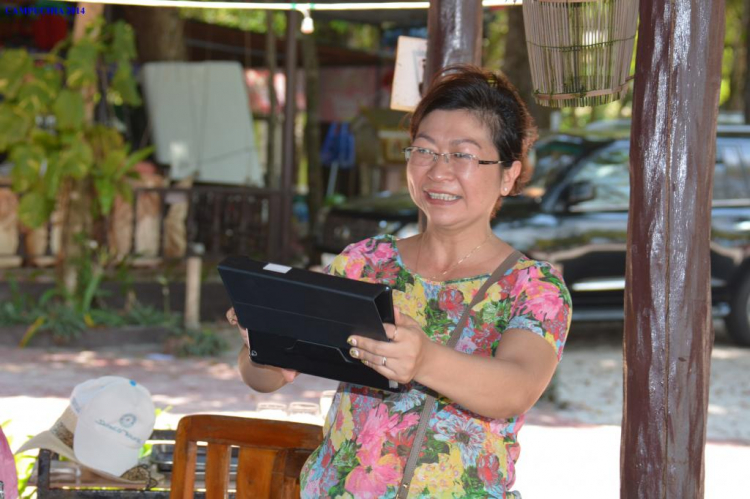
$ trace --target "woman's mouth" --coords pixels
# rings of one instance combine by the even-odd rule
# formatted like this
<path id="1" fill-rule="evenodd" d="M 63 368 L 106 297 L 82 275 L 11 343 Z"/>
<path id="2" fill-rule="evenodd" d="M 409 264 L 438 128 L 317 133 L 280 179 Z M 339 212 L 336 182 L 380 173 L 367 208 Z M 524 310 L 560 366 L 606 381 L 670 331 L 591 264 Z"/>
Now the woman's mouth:
<path id="1" fill-rule="evenodd" d="M 452 202 L 461 199 L 461 196 L 451 194 L 447 193 L 438 192 L 424 191 L 428 201 L 437 202 Z"/>

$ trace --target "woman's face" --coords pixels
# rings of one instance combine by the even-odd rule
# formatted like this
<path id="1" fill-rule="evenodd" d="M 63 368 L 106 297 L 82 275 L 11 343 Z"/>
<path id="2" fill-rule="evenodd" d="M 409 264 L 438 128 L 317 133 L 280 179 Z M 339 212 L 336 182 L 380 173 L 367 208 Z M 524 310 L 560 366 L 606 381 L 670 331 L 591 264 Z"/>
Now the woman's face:
<path id="1" fill-rule="evenodd" d="M 415 203 L 425 214 L 431 227 L 460 228 L 477 223 L 489 223 L 491 213 L 499 197 L 506 194 L 503 189 L 511 189 L 520 169 L 520 163 L 506 170 L 499 164 L 474 165 L 466 171 L 457 171 L 450 162 L 445 162 L 445 155 L 429 166 L 414 166 L 411 161 L 407 166 L 407 178 L 409 191 Z M 435 110 L 424 117 L 420 124 L 413 146 L 430 150 L 437 153 L 466 153 L 474 155 L 480 160 L 496 161 L 500 159 L 487 127 L 468 110 Z"/>

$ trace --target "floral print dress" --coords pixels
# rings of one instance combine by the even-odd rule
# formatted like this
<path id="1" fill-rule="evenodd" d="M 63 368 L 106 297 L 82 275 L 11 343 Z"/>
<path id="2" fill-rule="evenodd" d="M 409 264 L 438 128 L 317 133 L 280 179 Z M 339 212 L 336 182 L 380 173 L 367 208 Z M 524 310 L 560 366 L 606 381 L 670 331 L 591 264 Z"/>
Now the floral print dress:
<path id="1" fill-rule="evenodd" d="M 335 396 L 324 426 L 324 441 L 305 463 L 301 475 L 301 494 L 303 498 L 395 498 L 425 402 L 427 388 L 413 381 L 401 391 L 394 393 L 342 382 Z M 520 494 L 511 490 L 515 477 L 514 466 L 519 454 L 517 436 L 525 416 L 496 420 L 476 414 L 444 397 L 439 397 L 432 412 L 409 491 L 409 498 L 519 498 Z M 571 311 L 570 296 L 559 273 L 547 263 L 522 257 L 500 280 L 489 288 L 484 299 L 476 304 L 455 348 L 469 355 L 493 356 L 504 330 L 519 328 L 534 332 L 548 341 L 560 360 L 570 323 Z M 392 287 L 394 305 L 417 321 L 432 341 L 446 344 L 464 309 L 490 274 L 441 282 L 429 280 L 405 269 L 393 236 L 381 236 L 350 245 L 332 262 L 328 273 L 353 279 L 387 284 Z"/>

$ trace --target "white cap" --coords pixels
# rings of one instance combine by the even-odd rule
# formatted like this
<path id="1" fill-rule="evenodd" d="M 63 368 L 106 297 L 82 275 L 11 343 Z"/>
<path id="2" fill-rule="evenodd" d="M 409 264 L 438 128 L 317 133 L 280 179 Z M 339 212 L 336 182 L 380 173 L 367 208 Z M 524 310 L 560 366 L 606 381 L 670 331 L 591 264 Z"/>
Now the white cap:
<path id="1" fill-rule="evenodd" d="M 140 450 L 152 433 L 155 421 L 155 409 L 148 390 L 134 381 L 118 377 L 103 377 L 78 385 L 71 396 L 71 406 L 78 414 L 73 445 L 75 455 L 81 463 L 88 467 L 118 476 L 138 464 Z"/>

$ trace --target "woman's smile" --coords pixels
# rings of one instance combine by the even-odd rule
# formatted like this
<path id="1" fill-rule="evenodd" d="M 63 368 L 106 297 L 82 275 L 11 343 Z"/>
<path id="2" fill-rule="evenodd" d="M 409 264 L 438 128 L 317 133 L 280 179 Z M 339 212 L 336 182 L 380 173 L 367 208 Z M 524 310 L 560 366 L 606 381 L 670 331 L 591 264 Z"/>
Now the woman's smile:
<path id="1" fill-rule="evenodd" d="M 461 196 L 449 193 L 433 190 L 424 190 L 425 198 L 428 203 L 435 205 L 451 205 L 462 199 Z"/>

